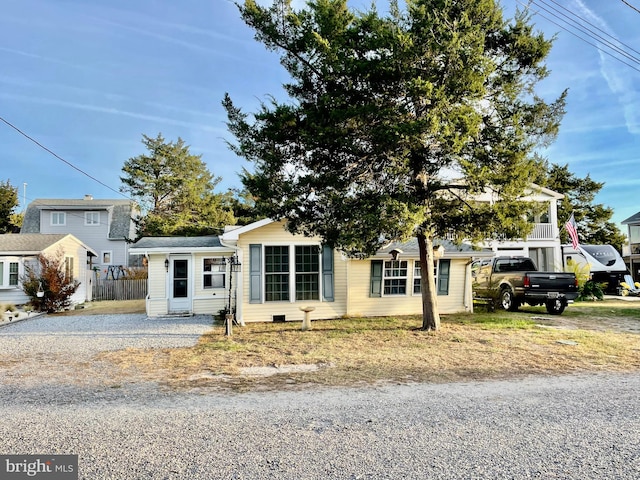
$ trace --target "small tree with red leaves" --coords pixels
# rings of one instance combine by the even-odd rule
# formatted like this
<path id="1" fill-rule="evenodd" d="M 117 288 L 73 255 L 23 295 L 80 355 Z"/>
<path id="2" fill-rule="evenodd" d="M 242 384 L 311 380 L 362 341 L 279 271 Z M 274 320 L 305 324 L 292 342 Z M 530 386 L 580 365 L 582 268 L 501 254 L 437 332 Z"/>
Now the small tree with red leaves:
<path id="1" fill-rule="evenodd" d="M 73 276 L 73 259 L 65 256 L 61 248 L 53 255 L 39 255 L 37 265 L 25 265 L 26 272 L 22 282 L 25 293 L 31 297 L 31 303 L 41 311 L 52 312 L 60 311 L 69 308 L 72 302 L 71 297 L 77 290 L 80 284 Z"/>

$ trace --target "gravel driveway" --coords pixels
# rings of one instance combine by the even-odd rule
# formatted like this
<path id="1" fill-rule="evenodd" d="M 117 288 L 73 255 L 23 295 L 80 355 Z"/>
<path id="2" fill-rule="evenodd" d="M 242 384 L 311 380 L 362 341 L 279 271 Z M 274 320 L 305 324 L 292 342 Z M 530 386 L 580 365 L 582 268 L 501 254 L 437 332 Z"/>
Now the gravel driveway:
<path id="1" fill-rule="evenodd" d="M 2 451 L 7 454 L 78 454 L 81 478 L 94 480 L 185 479 L 428 479 L 548 479 L 638 479 L 640 472 L 640 374 L 537 377 L 508 381 L 475 382 L 434 385 L 429 384 L 359 388 L 319 389 L 302 392 L 232 394 L 167 391 L 150 382 L 118 384 L 65 381 L 56 363 L 44 372 L 28 374 L 29 368 L 72 356 L 81 363 L 98 350 L 136 346 L 176 346 L 193 344 L 200 333 L 210 329 L 210 319 L 147 320 L 143 315 L 62 318 L 46 317 L 0 329 L 1 372 L 0 404 Z M 7 357 L 35 358 L 31 366 L 7 364 Z"/>

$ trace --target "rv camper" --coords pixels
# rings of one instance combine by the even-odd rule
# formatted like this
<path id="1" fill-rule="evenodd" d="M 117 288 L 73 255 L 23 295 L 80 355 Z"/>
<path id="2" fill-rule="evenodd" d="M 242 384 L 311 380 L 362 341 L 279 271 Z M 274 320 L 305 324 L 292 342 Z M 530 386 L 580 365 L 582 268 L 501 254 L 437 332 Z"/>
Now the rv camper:
<path id="1" fill-rule="evenodd" d="M 573 249 L 572 245 L 562 245 L 564 267 L 566 267 L 569 260 L 573 261 L 581 265 L 588 264 L 590 268 L 591 276 L 592 280 L 598 283 L 606 283 L 605 293 L 610 294 L 617 294 L 620 282 L 624 281 L 624 276 L 629 273 L 626 265 L 623 259 L 617 250 L 612 245 L 578 245 L 577 249 Z"/>

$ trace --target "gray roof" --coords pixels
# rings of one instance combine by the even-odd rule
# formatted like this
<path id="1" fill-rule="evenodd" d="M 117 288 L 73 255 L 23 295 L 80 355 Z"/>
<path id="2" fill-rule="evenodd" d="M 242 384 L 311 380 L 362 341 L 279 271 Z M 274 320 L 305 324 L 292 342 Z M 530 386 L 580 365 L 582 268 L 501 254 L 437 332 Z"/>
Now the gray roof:
<path id="1" fill-rule="evenodd" d="M 130 200 L 122 199 L 36 199 L 28 205 L 24 216 L 22 228 L 20 233 L 40 233 L 40 211 L 45 210 L 67 211 L 72 210 L 90 211 L 91 210 L 112 210 L 111 221 L 109 235 L 109 239 L 118 239 L 129 238 L 131 234 L 130 230 L 132 218 L 137 211 L 135 203 Z"/>
<path id="2" fill-rule="evenodd" d="M 451 241 L 445 240 L 434 239 L 433 242 L 434 247 L 443 245 L 445 257 L 456 256 L 472 257 L 479 256 L 493 256 L 493 253 L 490 249 L 478 248 L 466 243 L 463 243 L 458 245 Z M 419 247 L 417 238 L 414 237 L 405 242 L 395 242 L 378 251 L 375 256 L 388 256 L 391 251 L 395 249 L 401 250 L 404 256 L 419 256 Z"/>
<path id="3" fill-rule="evenodd" d="M 639 212 L 621 222 L 623 224 L 631 224 L 633 225 L 640 224 L 640 212 Z"/>
<path id="4" fill-rule="evenodd" d="M 140 239 L 130 247 L 130 251 L 134 249 L 138 250 L 163 249 L 168 249 L 184 248 L 189 249 L 218 248 L 223 247 L 218 236 L 195 236 L 191 237 L 144 237 Z"/>
<path id="5" fill-rule="evenodd" d="M 53 245 L 67 236 L 69 234 L 41 234 L 6 234 L 0 235 L 0 254 L 35 254 L 40 252 Z"/>

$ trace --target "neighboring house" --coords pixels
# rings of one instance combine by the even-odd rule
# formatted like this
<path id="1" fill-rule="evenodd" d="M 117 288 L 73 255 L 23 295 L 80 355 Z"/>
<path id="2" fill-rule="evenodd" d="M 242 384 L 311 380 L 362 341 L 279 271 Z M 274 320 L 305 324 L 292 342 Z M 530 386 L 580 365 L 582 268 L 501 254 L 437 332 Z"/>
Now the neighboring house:
<path id="1" fill-rule="evenodd" d="M 528 256 L 534 260 L 539 270 L 554 271 L 563 271 L 563 258 L 557 212 L 557 202 L 565 197 L 563 195 L 543 187 L 533 184 L 524 197 L 534 203 L 543 205 L 543 212 L 530 217 L 530 221 L 533 225 L 533 229 L 526 239 L 514 240 L 503 240 L 497 239 L 485 242 L 482 247 L 491 249 L 497 255 Z M 493 195 L 487 193 L 477 198 L 477 200 L 489 202 L 496 201 Z"/>
<path id="2" fill-rule="evenodd" d="M 640 211 L 622 222 L 623 225 L 627 225 L 627 229 L 628 247 L 624 248 L 623 255 L 624 260 L 635 281 L 640 281 Z"/>
<path id="3" fill-rule="evenodd" d="M 121 266 L 130 266 L 135 264 L 135 259 L 130 258 L 128 240 L 136 237 L 134 219 L 138 214 L 138 210 L 134 203 L 128 200 L 93 199 L 92 195 L 87 195 L 82 199 L 37 199 L 30 203 L 25 212 L 21 234 L 41 233 L 46 234 L 58 234 L 67 233 L 72 234 L 99 254 L 93 265 L 107 276 Z"/>
<path id="4" fill-rule="evenodd" d="M 149 237 L 141 239 L 131 247 L 131 252 L 147 256 L 149 268 L 147 314 L 152 317 L 175 313 L 216 314 L 221 310 L 231 308 L 240 322 L 303 320 L 304 313 L 300 308 L 313 307 L 312 318 L 333 318 L 364 315 L 370 316 L 420 314 L 422 310 L 419 259 L 417 241 L 389 245 L 371 257 L 360 259 L 348 258 L 321 244 L 321 239 L 289 234 L 281 221 L 262 220 L 243 227 L 230 227 L 219 237 Z M 444 241 L 444 251 L 436 265 L 438 304 L 440 313 L 472 311 L 470 263 L 472 259 L 493 256 L 493 252 L 486 250 L 474 250 L 467 246 L 459 247 Z M 232 259 L 240 265 L 232 269 Z"/>
<path id="5" fill-rule="evenodd" d="M 71 299 L 74 304 L 83 302 L 90 299 L 91 291 L 90 285 L 92 277 L 90 273 L 91 258 L 96 257 L 96 252 L 72 235 L 68 234 L 5 234 L 0 236 L 0 303 L 20 305 L 29 302 L 29 298 L 22 289 L 21 280 L 26 271 L 25 266 L 38 267 L 38 255 L 56 256 L 60 251 L 64 255 L 65 273 L 80 282 L 80 286 Z"/>

